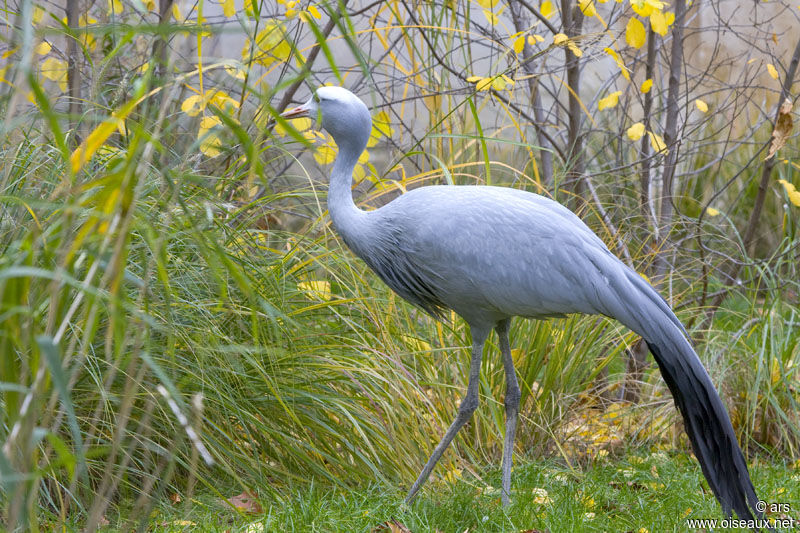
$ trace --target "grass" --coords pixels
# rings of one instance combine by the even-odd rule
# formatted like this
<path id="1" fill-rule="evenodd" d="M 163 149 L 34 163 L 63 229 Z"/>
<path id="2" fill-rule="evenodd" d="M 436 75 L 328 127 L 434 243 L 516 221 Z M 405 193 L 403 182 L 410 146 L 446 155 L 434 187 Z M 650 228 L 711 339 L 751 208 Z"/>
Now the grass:
<path id="1" fill-rule="evenodd" d="M 513 501 L 508 509 L 501 508 L 499 496 L 500 472 L 493 470 L 479 476 L 464 474 L 455 479 L 430 482 L 411 506 L 404 503 L 404 490 L 397 486 L 374 483 L 364 488 L 332 488 L 312 483 L 301 486 L 278 500 L 262 502 L 264 512 L 257 514 L 239 514 L 220 500 L 201 495 L 189 503 L 163 503 L 155 509 L 148 522 L 150 530 L 168 532 L 199 531 L 230 532 L 273 532 L 394 531 L 388 525 L 391 520 L 413 532 L 436 531 L 445 533 L 526 531 L 579 532 L 627 531 L 642 532 L 687 531 L 687 519 L 724 518 L 716 501 L 711 494 L 693 457 L 682 453 L 629 449 L 620 457 L 607 457 L 570 469 L 561 461 L 539 460 L 516 467 L 513 476 Z M 800 466 L 787 464 L 759 462 L 753 466 L 752 473 L 761 498 L 768 503 L 787 503 L 791 509 L 788 515 L 800 520 Z M 101 531 L 119 531 L 121 523 L 112 523 Z"/>

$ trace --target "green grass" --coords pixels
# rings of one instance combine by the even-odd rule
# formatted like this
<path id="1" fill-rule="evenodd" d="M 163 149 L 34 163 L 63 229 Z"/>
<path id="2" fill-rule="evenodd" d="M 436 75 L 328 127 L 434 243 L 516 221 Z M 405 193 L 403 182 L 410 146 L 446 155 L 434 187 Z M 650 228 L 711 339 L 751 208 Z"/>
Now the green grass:
<path id="1" fill-rule="evenodd" d="M 704 481 L 694 458 L 686 454 L 629 449 L 622 457 L 608 457 L 571 469 L 556 460 L 537 460 L 515 468 L 513 476 L 513 502 L 508 509 L 501 508 L 499 494 L 499 471 L 493 470 L 480 477 L 465 474 L 453 482 L 441 481 L 429 483 L 411 505 L 404 504 L 404 490 L 397 486 L 378 484 L 353 488 L 327 488 L 314 483 L 303 485 L 278 500 L 262 499 L 263 514 L 240 515 L 218 499 L 203 494 L 189 503 L 161 504 L 148 520 L 150 531 L 303 532 L 370 531 L 393 519 L 413 532 L 440 531 L 444 533 L 529 531 L 574 532 L 639 531 L 659 532 L 687 530 L 686 518 L 725 518 Z M 771 504 L 787 503 L 791 509 L 789 516 L 800 520 L 800 468 L 776 462 L 754 464 L 752 473 L 760 498 Z M 104 528 L 106 532 L 118 531 L 121 521 Z"/>

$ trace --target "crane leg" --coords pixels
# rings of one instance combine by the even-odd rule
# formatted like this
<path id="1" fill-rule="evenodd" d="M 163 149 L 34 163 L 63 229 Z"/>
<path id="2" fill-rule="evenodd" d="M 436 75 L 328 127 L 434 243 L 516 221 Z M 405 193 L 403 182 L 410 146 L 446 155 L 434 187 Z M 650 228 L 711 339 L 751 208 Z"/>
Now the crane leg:
<path id="1" fill-rule="evenodd" d="M 479 392 L 480 370 L 483 348 L 491 328 L 470 326 L 472 337 L 472 352 L 468 384 L 466 393 L 461 403 L 456 417 L 437 446 L 413 485 L 406 498 L 406 503 L 410 503 L 429 476 L 434 467 L 457 433 L 471 417 L 479 404 Z"/>
<path id="2" fill-rule="evenodd" d="M 509 340 L 510 319 L 506 319 L 499 322 L 496 328 L 499 339 L 499 344 L 502 356 L 506 378 L 505 408 L 506 414 L 506 423 L 502 462 L 502 487 L 501 500 L 504 507 L 510 504 L 510 484 L 513 461 L 513 450 L 519 411 L 520 390 L 516 376 Z"/>

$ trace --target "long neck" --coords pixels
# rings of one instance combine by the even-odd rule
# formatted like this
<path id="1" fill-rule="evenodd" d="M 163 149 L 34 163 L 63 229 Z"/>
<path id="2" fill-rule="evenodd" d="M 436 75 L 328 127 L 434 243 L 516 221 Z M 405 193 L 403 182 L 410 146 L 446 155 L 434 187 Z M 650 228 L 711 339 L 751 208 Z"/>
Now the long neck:
<path id="1" fill-rule="evenodd" d="M 328 198 L 328 207 L 333 224 L 336 229 L 347 241 L 349 235 L 358 230 L 359 222 L 365 212 L 356 207 L 352 194 L 352 181 L 353 171 L 363 147 L 358 152 L 358 148 L 346 143 L 337 143 L 339 147 L 339 153 L 334 163 L 330 179 Z"/>

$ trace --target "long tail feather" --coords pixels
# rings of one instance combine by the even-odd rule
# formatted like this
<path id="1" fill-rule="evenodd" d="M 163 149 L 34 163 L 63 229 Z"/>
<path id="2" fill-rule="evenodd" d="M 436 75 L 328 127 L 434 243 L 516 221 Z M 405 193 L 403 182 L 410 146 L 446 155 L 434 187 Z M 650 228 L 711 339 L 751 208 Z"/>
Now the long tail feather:
<path id="1" fill-rule="evenodd" d="M 749 475 L 744 457 L 735 435 L 729 416 L 706 370 L 685 335 L 685 331 L 663 298 L 635 272 L 629 270 L 624 280 L 616 280 L 618 300 L 613 316 L 643 337 L 654 357 L 683 418 L 686 431 L 703 473 L 726 515 L 730 516 L 733 509 L 741 520 L 747 520 L 764 517 L 756 508 L 757 497 Z"/>
<path id="2" fill-rule="evenodd" d="M 727 413 L 711 381 L 694 352 L 687 353 L 684 348 L 647 341 L 648 345 L 674 398 L 676 404 L 683 417 L 685 428 L 704 475 L 722 507 L 724 513 L 729 516 L 733 509 L 741 519 L 753 519 L 758 499 L 749 475 L 743 454 L 739 446 Z"/>

